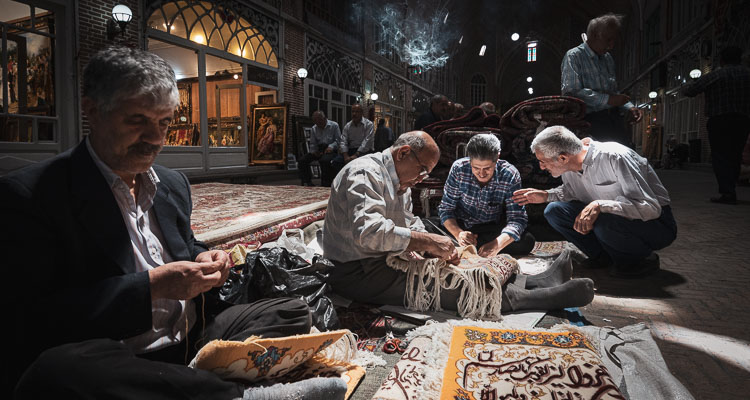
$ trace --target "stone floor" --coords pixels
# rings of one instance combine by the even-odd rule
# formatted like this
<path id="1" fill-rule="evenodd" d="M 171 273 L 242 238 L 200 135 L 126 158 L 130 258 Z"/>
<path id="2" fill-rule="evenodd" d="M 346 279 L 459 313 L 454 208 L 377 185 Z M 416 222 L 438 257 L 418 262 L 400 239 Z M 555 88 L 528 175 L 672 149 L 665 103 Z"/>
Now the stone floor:
<path id="1" fill-rule="evenodd" d="M 684 170 L 660 170 L 659 174 L 671 195 L 673 212 L 678 223 L 678 237 L 671 246 L 659 252 L 662 271 L 648 279 L 618 280 L 611 278 L 603 271 L 576 271 L 576 275 L 591 277 L 596 282 L 597 294 L 593 303 L 580 310 L 593 325 L 618 327 L 644 321 L 650 326 L 670 370 L 691 392 L 697 399 L 748 399 L 750 391 L 750 311 L 747 304 L 750 292 L 750 187 L 738 187 L 739 204 L 735 206 L 709 203 L 708 198 L 714 195 L 716 185 L 712 173 Z"/>
<path id="2" fill-rule="evenodd" d="M 590 277 L 596 281 L 597 294 L 592 304 L 580 310 L 592 325 L 619 327 L 645 321 L 649 325 L 671 372 L 684 384 L 697 399 L 748 399 L 750 391 L 750 310 L 747 303 L 750 296 L 750 187 L 738 187 L 739 204 L 735 206 L 709 203 L 708 198 L 714 195 L 716 184 L 712 174 L 704 170 L 658 170 L 659 174 L 671 194 L 673 211 L 678 223 L 678 237 L 671 246 L 659 252 L 662 270 L 648 279 L 622 280 L 609 277 L 605 271 L 575 271 L 576 276 Z M 283 184 L 297 184 L 290 180 Z"/>

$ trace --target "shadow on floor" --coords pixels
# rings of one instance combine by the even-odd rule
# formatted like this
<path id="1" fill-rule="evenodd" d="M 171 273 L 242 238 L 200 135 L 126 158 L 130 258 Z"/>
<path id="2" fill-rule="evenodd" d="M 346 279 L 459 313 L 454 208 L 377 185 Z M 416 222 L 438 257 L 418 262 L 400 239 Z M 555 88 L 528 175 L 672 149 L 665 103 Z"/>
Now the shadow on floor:
<path id="1" fill-rule="evenodd" d="M 574 277 L 583 277 L 592 279 L 595 283 L 597 294 L 621 297 L 642 298 L 674 298 L 673 294 L 669 292 L 666 288 L 683 284 L 688 281 L 681 275 L 668 270 L 662 269 L 651 275 L 643 278 L 631 279 L 616 278 L 609 275 L 607 269 L 586 269 L 578 268 L 574 270 Z"/>

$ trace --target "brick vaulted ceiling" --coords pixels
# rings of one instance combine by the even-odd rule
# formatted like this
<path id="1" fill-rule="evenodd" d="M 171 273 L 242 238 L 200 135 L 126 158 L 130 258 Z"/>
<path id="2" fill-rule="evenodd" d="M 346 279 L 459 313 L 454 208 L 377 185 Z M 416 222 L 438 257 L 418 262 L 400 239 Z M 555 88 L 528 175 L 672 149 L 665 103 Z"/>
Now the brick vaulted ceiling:
<path id="1" fill-rule="evenodd" d="M 532 97 L 560 93 L 560 64 L 565 51 L 581 43 L 581 35 L 591 18 L 609 12 L 625 15 L 623 32 L 627 31 L 627 24 L 638 23 L 642 0 L 451 0 L 433 3 L 448 12 L 453 26 L 463 38 L 461 45 L 455 44 L 452 48 L 452 70 L 458 80 L 457 100 L 469 103 L 469 83 L 475 74 L 482 74 L 487 82 L 487 99 L 506 109 L 519 101 Z M 526 63 L 526 43 L 529 39 L 538 41 L 538 51 L 537 62 Z M 486 54 L 481 58 L 478 51 L 483 44 L 487 46 Z M 516 31 L 520 36 L 520 40 L 513 42 L 510 37 Z M 618 45 L 613 54 L 617 60 L 619 50 L 622 46 Z M 534 77 L 531 85 L 525 80 L 529 76 Z M 529 95 L 527 89 L 532 86 L 535 94 Z M 426 1 L 416 1 L 424 5 Z"/>

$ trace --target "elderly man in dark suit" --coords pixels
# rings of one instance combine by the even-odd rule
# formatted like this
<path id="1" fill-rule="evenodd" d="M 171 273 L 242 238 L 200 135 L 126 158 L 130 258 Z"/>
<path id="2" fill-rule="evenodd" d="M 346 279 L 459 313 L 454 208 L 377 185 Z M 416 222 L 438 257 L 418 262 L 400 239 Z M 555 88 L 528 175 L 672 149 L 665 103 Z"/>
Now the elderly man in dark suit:
<path id="1" fill-rule="evenodd" d="M 82 107 L 92 128 L 88 137 L 70 151 L 0 179 L 0 218 L 3 222 L 0 243 L 8 285 L 3 292 L 7 311 L 6 324 L 12 347 L 6 350 L 6 391 L 14 385 L 16 398 L 82 397 L 91 398 L 223 398 L 250 397 L 242 384 L 223 380 L 211 372 L 186 367 L 201 346 L 213 339 L 242 340 L 252 335 L 283 336 L 310 332 L 311 320 L 308 307 L 297 299 L 266 299 L 248 305 L 220 306 L 215 290 L 225 282 L 230 266 L 227 255 L 196 240 L 190 227 L 191 201 L 189 183 L 183 174 L 153 164 L 162 147 L 178 98 L 174 72 L 162 58 L 142 50 L 113 47 L 97 53 L 85 68 Z"/>

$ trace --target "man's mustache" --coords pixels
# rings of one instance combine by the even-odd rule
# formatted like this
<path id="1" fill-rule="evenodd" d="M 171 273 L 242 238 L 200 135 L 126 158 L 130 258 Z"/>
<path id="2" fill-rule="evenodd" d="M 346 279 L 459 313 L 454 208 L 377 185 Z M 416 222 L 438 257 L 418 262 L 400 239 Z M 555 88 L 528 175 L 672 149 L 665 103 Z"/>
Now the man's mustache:
<path id="1" fill-rule="evenodd" d="M 142 143 L 135 144 L 129 147 L 129 151 L 144 155 L 148 155 L 152 154 L 157 153 L 161 150 L 162 146 L 158 145 L 148 144 L 150 143 L 140 142 Z"/>

